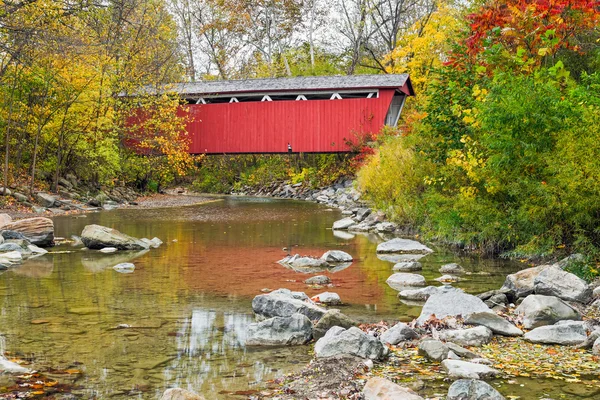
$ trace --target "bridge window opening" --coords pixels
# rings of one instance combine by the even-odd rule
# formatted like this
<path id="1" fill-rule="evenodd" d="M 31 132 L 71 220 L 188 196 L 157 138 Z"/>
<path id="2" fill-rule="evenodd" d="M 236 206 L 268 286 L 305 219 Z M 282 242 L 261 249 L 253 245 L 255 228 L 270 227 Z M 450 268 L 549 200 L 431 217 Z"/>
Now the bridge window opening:
<path id="1" fill-rule="evenodd" d="M 397 126 L 398 122 L 406 97 L 404 94 L 400 94 L 396 93 L 393 97 L 385 120 L 385 125 L 394 127 Z"/>
<path id="2" fill-rule="evenodd" d="M 298 93 L 266 94 L 262 93 L 232 96 L 222 95 L 208 95 L 195 98 L 186 98 L 185 101 L 188 104 L 213 104 L 228 103 L 278 101 L 296 101 L 325 100 L 367 99 L 375 99 L 379 97 L 378 91 L 366 91 L 350 92 L 316 92 Z"/>

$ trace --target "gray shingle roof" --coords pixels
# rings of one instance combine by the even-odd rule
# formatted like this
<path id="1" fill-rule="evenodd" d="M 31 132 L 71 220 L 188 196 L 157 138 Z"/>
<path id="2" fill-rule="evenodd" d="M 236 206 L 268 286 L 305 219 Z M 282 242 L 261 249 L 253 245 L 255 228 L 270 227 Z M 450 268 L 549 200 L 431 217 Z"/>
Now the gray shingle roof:
<path id="1" fill-rule="evenodd" d="M 179 83 L 165 86 L 167 90 L 176 92 L 183 96 L 238 93 L 263 93 L 274 92 L 336 90 L 343 90 L 377 88 L 401 88 L 409 79 L 408 74 L 386 74 L 384 75 L 363 75 L 341 76 L 317 76 L 282 78 L 255 79 L 239 80 L 205 81 L 190 83 Z"/>

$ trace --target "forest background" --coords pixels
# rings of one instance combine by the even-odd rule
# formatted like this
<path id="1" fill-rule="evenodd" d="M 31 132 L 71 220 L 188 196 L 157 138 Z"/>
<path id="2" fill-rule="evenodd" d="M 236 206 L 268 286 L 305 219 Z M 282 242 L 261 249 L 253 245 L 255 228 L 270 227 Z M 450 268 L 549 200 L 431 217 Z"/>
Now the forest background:
<path id="1" fill-rule="evenodd" d="M 596 263 L 600 250 L 600 1 L 556 0 L 443 1 L 421 0 L 0 0 L 0 139 L 2 143 L 2 186 L 57 190 L 60 177 L 72 174 L 94 186 L 134 185 L 143 190 L 153 190 L 184 179 L 201 191 L 225 192 L 248 185 L 287 180 L 314 186 L 325 185 L 344 175 L 358 174 L 357 182 L 365 196 L 397 222 L 423 236 L 484 253 L 523 257 L 551 257 L 578 251 L 589 257 L 576 273 L 590 279 L 598 274 Z M 285 156 L 192 157 L 185 152 L 184 118 L 174 113 L 180 101 L 173 95 L 143 96 L 143 86 L 196 80 L 369 73 L 410 73 L 417 95 L 408 103 L 399 127 L 382 131 L 377 137 L 352 138 L 358 156 L 315 155 L 293 162 Z M 142 136 L 137 129 L 125 129 L 124 122 L 140 107 L 148 113 Z M 138 152 L 123 144 L 135 140 Z"/>

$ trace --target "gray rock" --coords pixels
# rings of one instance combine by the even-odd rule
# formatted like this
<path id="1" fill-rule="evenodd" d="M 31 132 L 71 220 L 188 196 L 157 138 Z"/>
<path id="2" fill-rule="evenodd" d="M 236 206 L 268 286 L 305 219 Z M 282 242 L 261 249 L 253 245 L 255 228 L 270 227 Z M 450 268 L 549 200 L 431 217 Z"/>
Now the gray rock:
<path id="1" fill-rule="evenodd" d="M 569 305 L 558 298 L 553 296 L 531 295 L 524 299 L 522 303 L 515 309 L 516 313 L 524 315 L 523 326 L 527 329 L 531 329 L 546 325 L 552 325 L 561 320 L 581 320 L 581 314 Z"/>
<path id="2" fill-rule="evenodd" d="M 402 290 L 403 288 L 419 286 L 425 286 L 426 282 L 425 278 L 422 275 L 409 273 L 396 273 L 387 278 L 386 282 L 389 286 L 396 290 Z"/>
<path id="3" fill-rule="evenodd" d="M 488 384 L 480 380 L 470 379 L 459 379 L 452 384 L 449 389 L 446 400 L 506 400 L 498 391 Z"/>
<path id="4" fill-rule="evenodd" d="M 493 336 L 492 330 L 484 326 L 479 326 L 474 328 L 451 330 L 443 331 L 439 333 L 439 339 L 452 342 L 462 346 L 480 346 L 489 343 Z"/>
<path id="5" fill-rule="evenodd" d="M 576 345 L 581 343 L 587 339 L 587 330 L 583 321 L 564 321 L 564 323 L 559 323 L 555 325 L 542 326 L 534 329 L 526 333 L 523 337 L 527 340 L 534 343 L 570 345 Z"/>
<path id="6" fill-rule="evenodd" d="M 436 361 L 440 361 L 445 360 L 448 356 L 449 352 L 449 348 L 442 342 L 438 340 L 431 339 L 427 339 L 420 342 L 418 348 L 418 353 L 425 356 L 431 360 Z"/>
<path id="7" fill-rule="evenodd" d="M 485 304 L 489 307 L 492 308 L 498 306 L 504 306 L 508 303 L 508 299 L 506 295 L 504 294 L 496 294 L 485 300 Z"/>
<path id="8" fill-rule="evenodd" d="M 312 332 L 313 328 L 312 323 L 305 315 L 295 313 L 289 317 L 274 317 L 258 323 L 249 324 L 247 331 L 246 346 L 271 346 L 294 345 L 302 345 L 308 343 L 312 338 Z"/>
<path id="9" fill-rule="evenodd" d="M 23 257 L 21 252 L 17 251 L 10 251 L 12 252 L 0 253 L 0 263 L 5 265 L 9 265 L 13 263 L 18 263 L 22 261 Z"/>
<path id="10" fill-rule="evenodd" d="M 0 374 L 4 373 L 9 374 L 19 374 L 28 373 L 29 369 L 23 367 L 16 363 L 9 361 L 2 357 L 1 353 L 0 355 Z"/>
<path id="11" fill-rule="evenodd" d="M 328 263 L 336 263 L 351 262 L 353 261 L 353 257 L 349 254 L 345 252 L 337 250 L 331 250 L 333 251 L 329 251 L 325 252 L 321 258 L 321 259 Z"/>
<path id="12" fill-rule="evenodd" d="M 291 291 L 287 289 L 280 289 L 270 293 L 256 296 L 252 302 L 253 311 L 257 314 L 267 318 L 276 317 L 288 317 L 296 313 L 302 314 L 313 320 L 319 320 L 326 312 L 326 310 L 316 305 L 311 301 L 300 300 L 294 297 Z"/>
<path id="13" fill-rule="evenodd" d="M 85 246 L 91 249 L 100 249 L 106 247 L 114 247 L 120 250 L 141 250 L 148 249 L 149 245 L 138 239 L 122 233 L 114 229 L 98 225 L 89 225 L 85 226 L 81 235 L 81 239 Z"/>
<path id="14" fill-rule="evenodd" d="M 48 253 L 48 251 L 32 244 L 30 244 L 26 247 L 34 254 L 44 254 Z"/>
<path id="15" fill-rule="evenodd" d="M 135 265 L 132 263 L 121 263 L 114 266 L 113 267 L 114 270 L 120 273 L 133 273 L 135 269 Z"/>
<path id="16" fill-rule="evenodd" d="M 30 251 L 26 251 L 22 246 L 16 243 L 9 242 L 5 242 L 5 243 L 0 244 L 0 252 L 8 252 L 17 251 L 23 254 L 23 253 L 27 253 L 27 254 L 31 253 Z"/>
<path id="17" fill-rule="evenodd" d="M 598 355 L 600 355 L 600 337 L 596 339 L 593 345 L 592 350 L 593 354 Z"/>
<path id="18" fill-rule="evenodd" d="M 383 261 L 390 262 L 395 264 L 400 262 L 411 261 L 417 261 L 426 256 L 425 254 L 406 254 L 408 253 L 400 254 L 396 254 L 388 253 L 386 254 L 377 254 L 377 258 Z"/>
<path id="19" fill-rule="evenodd" d="M 11 216 L 5 213 L 1 213 L 0 216 L 0 228 L 2 228 L 13 221 Z"/>
<path id="20" fill-rule="evenodd" d="M 475 353 L 471 352 L 471 351 L 451 342 L 447 342 L 446 345 L 450 351 L 451 351 L 457 355 L 462 358 L 469 359 L 475 359 L 480 357 Z"/>
<path id="21" fill-rule="evenodd" d="M 311 257 L 307 256 L 300 256 L 297 254 L 293 256 L 288 256 L 278 262 L 284 266 L 288 266 L 294 269 L 323 269 L 328 267 L 329 265 L 326 261 L 320 258 Z"/>
<path id="22" fill-rule="evenodd" d="M 451 264 L 446 264 L 442 266 L 439 270 L 440 273 L 445 274 L 462 274 L 466 272 L 463 267 L 456 263 L 449 263 Z"/>
<path id="23" fill-rule="evenodd" d="M 395 238 L 393 239 L 382 243 L 377 246 L 377 253 L 403 253 L 424 254 L 428 254 L 434 252 L 430 248 L 416 241 L 408 239 Z"/>
<path id="24" fill-rule="evenodd" d="M 29 200 L 27 196 L 23 194 L 16 192 L 15 193 L 14 191 L 13 196 L 18 202 L 26 202 Z"/>
<path id="25" fill-rule="evenodd" d="M 468 316 L 465 320 L 465 324 L 485 326 L 495 333 L 506 336 L 520 336 L 524 333 L 514 325 L 498 315 L 487 312 L 481 312 L 479 313 L 474 313 Z"/>
<path id="26" fill-rule="evenodd" d="M 567 301 L 574 301 L 583 303 L 587 303 L 592 297 L 592 291 L 587 283 L 575 275 L 565 271 L 557 267 L 553 267 L 542 270 L 534 279 L 534 292 L 537 294 L 555 296 Z"/>
<path id="27" fill-rule="evenodd" d="M 365 220 L 371 213 L 371 209 L 367 208 L 359 208 L 356 213 L 355 218 L 355 219 L 357 222 L 361 222 Z"/>
<path id="28" fill-rule="evenodd" d="M 32 218 L 28 218 L 12 222 L 3 227 L 4 230 L 17 232 L 21 234 L 33 244 L 43 247 L 52 246 L 54 243 L 54 225 L 51 219 L 43 217 L 36 217 Z M 7 236 L 2 235 L 7 239 Z"/>
<path id="29" fill-rule="evenodd" d="M 598 287 L 597 287 L 593 290 L 592 295 L 594 299 L 596 299 L 600 298 L 600 286 Z"/>
<path id="30" fill-rule="evenodd" d="M 5 188 L 0 186 L 0 196 L 4 195 L 9 196 L 12 194 L 11 190 L 7 188 L 5 189 L 3 189 Z"/>
<path id="31" fill-rule="evenodd" d="M 454 291 L 458 292 L 462 292 L 462 290 L 448 285 L 440 286 L 441 287 L 429 286 L 424 288 L 414 289 L 409 289 L 403 290 L 399 292 L 398 297 L 403 299 L 419 301 L 424 301 L 428 299 L 431 295 L 450 292 Z"/>
<path id="32" fill-rule="evenodd" d="M 549 265 L 542 265 L 540 266 L 526 269 L 513 274 L 508 275 L 501 289 L 511 292 L 515 298 L 521 297 L 525 297 L 533 293 L 534 289 L 534 280 L 544 269 L 552 267 Z"/>
<path id="33" fill-rule="evenodd" d="M 585 255 L 576 253 L 564 258 L 556 263 L 555 266 L 562 269 L 565 269 L 571 265 L 577 263 L 581 263 L 585 262 Z"/>
<path id="34" fill-rule="evenodd" d="M 352 226 L 357 224 L 355 220 L 349 217 L 339 220 L 334 222 L 332 229 L 337 230 L 346 230 Z"/>
<path id="35" fill-rule="evenodd" d="M 448 374 L 449 378 L 460 379 L 481 379 L 492 378 L 500 374 L 500 371 L 481 364 L 458 360 L 451 360 L 447 359 L 447 360 L 442 361 L 442 367 Z"/>
<path id="36" fill-rule="evenodd" d="M 165 391 L 160 399 L 161 400 L 204 400 L 204 397 L 193 392 L 178 388 L 173 388 Z"/>
<path id="37" fill-rule="evenodd" d="M 149 247 L 150 248 L 156 248 L 160 247 L 163 243 L 159 238 L 155 237 L 153 239 L 149 239 L 145 238 L 139 239 L 143 242 L 146 243 Z"/>
<path id="38" fill-rule="evenodd" d="M 375 225 L 375 229 L 377 232 L 384 233 L 390 233 L 394 232 L 397 226 L 393 223 L 389 222 L 382 222 Z"/>
<path id="39" fill-rule="evenodd" d="M 437 281 L 443 283 L 452 283 L 459 282 L 461 279 L 458 277 L 451 275 L 444 275 L 440 277 L 435 279 Z"/>
<path id="40" fill-rule="evenodd" d="M 340 296 L 336 293 L 330 292 L 325 292 L 314 296 L 313 296 L 311 300 L 316 301 L 314 302 L 330 305 L 338 305 L 342 303 Z"/>
<path id="41" fill-rule="evenodd" d="M 47 193 L 41 192 L 35 193 L 35 197 L 38 203 L 42 206 L 48 208 L 50 208 L 54 206 L 57 200 L 55 197 Z"/>
<path id="42" fill-rule="evenodd" d="M 380 360 L 384 359 L 388 353 L 387 348 L 376 338 L 365 333 L 356 327 L 346 329 L 335 326 L 328 330 L 326 334 L 316 342 L 314 349 L 317 358 L 322 358 L 346 355 L 351 355 L 365 359 Z"/>
<path id="43" fill-rule="evenodd" d="M 378 377 L 373 377 L 368 380 L 363 389 L 362 393 L 364 400 L 425 400 L 420 396 L 411 389 L 394 383 L 384 378 Z"/>
<path id="44" fill-rule="evenodd" d="M 409 272 L 414 271 L 418 271 L 422 270 L 422 265 L 420 262 L 416 261 L 404 261 L 406 262 L 401 262 L 394 265 L 393 268 L 394 271 Z"/>
<path id="45" fill-rule="evenodd" d="M 381 335 L 380 338 L 382 342 L 394 345 L 404 341 L 420 338 L 417 332 L 411 328 L 405 323 L 399 322 Z"/>
<path id="46" fill-rule="evenodd" d="M 335 326 L 341 327 L 347 329 L 353 326 L 357 326 L 358 322 L 355 321 L 349 317 L 342 313 L 337 309 L 329 309 L 321 318 L 314 327 L 313 332 L 313 336 L 315 340 L 317 340 L 324 336 L 329 329 Z"/>
<path id="47" fill-rule="evenodd" d="M 331 279 L 328 277 L 324 275 L 318 275 L 309 278 L 304 281 L 304 283 L 311 285 L 326 285 L 331 283 Z"/>
<path id="48" fill-rule="evenodd" d="M 417 321 L 417 324 L 422 324 L 434 314 L 436 318 L 441 319 L 450 316 L 461 316 L 465 318 L 471 314 L 477 312 L 487 312 L 494 313 L 485 304 L 482 300 L 474 296 L 457 291 L 450 291 L 445 293 L 435 294 L 429 297 L 425 304 Z"/>

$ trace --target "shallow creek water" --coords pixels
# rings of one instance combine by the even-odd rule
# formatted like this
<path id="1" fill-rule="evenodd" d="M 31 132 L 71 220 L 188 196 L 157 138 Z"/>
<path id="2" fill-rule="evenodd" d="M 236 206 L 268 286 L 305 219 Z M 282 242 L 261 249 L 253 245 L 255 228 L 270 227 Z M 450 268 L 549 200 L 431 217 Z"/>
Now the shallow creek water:
<path id="1" fill-rule="evenodd" d="M 362 321 L 410 320 L 419 314 L 420 306 L 401 303 L 385 281 L 392 272 L 393 263 L 377 259 L 375 248 L 383 239 L 375 235 L 334 235 L 329 228 L 340 215 L 339 211 L 309 203 L 255 198 L 233 198 L 225 197 L 203 205 L 164 209 L 139 210 L 131 209 L 55 218 L 56 236 L 67 237 L 80 234 L 85 225 L 95 223 L 111 227 L 137 237 L 160 237 L 165 245 L 145 252 L 124 252 L 105 254 L 65 245 L 54 247 L 50 254 L 30 260 L 0 275 L 0 332 L 5 338 L 6 350 L 13 356 L 32 361 L 32 366 L 40 370 L 73 368 L 84 372 L 76 381 L 81 398 L 124 398 L 157 399 L 165 388 L 175 386 L 192 389 L 205 395 L 207 399 L 239 399 L 245 396 L 231 393 L 262 388 L 261 383 L 301 368 L 310 358 L 311 346 L 270 349 L 244 348 L 246 327 L 254 320 L 251 307 L 252 298 L 264 288 L 301 290 L 312 296 L 322 291 L 307 288 L 303 282 L 309 275 L 285 269 L 275 262 L 286 255 L 285 246 L 293 253 L 318 256 L 330 249 L 344 250 L 358 259 L 348 268 L 330 275 L 336 287 L 328 290 L 337 292 L 346 304 L 341 311 Z M 463 258 L 437 248 L 435 253 L 423 258 L 424 276 L 434 285 L 440 265 L 456 261 L 472 272 L 465 281 L 456 285 L 472 294 L 500 287 L 506 274 L 520 268 L 511 262 Z M 134 274 L 119 274 L 110 267 L 126 261 L 136 263 Z M 129 329 L 117 329 L 120 324 L 130 325 Z"/>

